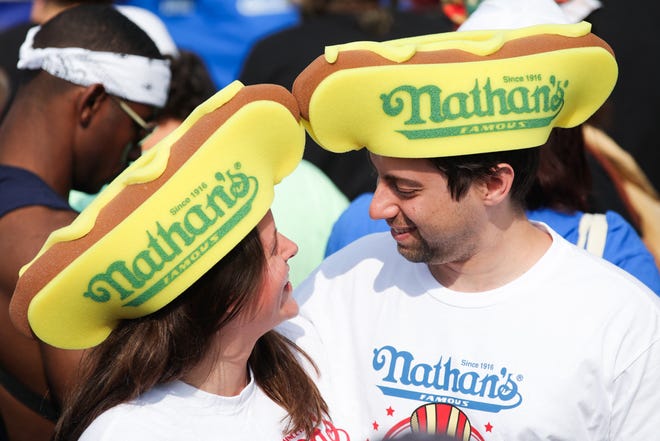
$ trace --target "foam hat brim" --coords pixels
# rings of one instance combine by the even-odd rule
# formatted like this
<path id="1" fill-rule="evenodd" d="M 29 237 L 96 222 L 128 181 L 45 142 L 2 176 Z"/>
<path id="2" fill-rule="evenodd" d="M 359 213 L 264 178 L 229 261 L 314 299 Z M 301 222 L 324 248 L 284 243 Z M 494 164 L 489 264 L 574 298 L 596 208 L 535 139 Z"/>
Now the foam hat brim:
<path id="1" fill-rule="evenodd" d="M 285 88 L 273 85 L 244 86 L 235 81 L 203 103 L 173 132 L 126 169 L 69 226 L 54 232 L 35 259 L 23 268 L 11 302 L 12 321 L 25 335 L 32 331 L 40 339 L 54 346 L 69 349 L 87 348 L 102 342 L 120 320 L 140 317 L 156 311 L 173 300 L 224 256 L 254 228 L 267 212 L 273 200 L 274 186 L 295 169 L 302 158 L 305 137 L 295 99 Z"/>
<path id="2" fill-rule="evenodd" d="M 382 42 L 357 42 L 329 47 L 296 78 L 293 88 L 307 130 L 313 139 L 326 150 L 339 153 L 363 148 L 380 155 L 396 157 L 431 157 L 450 156 L 534 147 L 544 143 L 553 127 L 573 127 L 583 122 L 605 102 L 616 82 L 618 68 L 611 48 L 601 39 L 590 32 L 590 24 L 583 22 L 578 24 L 534 26 L 513 30 L 451 32 Z"/>

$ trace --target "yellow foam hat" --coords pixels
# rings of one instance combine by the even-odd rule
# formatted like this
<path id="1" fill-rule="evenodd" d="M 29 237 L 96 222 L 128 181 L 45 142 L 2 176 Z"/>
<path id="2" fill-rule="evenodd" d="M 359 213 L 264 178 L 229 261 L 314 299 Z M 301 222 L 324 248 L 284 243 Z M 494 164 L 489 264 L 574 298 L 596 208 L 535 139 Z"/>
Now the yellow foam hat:
<path id="1" fill-rule="evenodd" d="M 553 126 L 572 127 L 583 122 L 603 104 L 615 85 L 618 69 L 611 48 L 592 33 L 590 24 L 582 22 L 577 24 L 539 25 L 513 30 L 468 31 L 438 34 L 381 42 L 357 42 L 329 47 L 297 77 L 293 87 L 306 128 L 314 140 L 325 149 L 338 153 L 365 148 L 376 154 L 395 157 L 440 157 L 525 148 L 544 144 Z"/>
<path id="2" fill-rule="evenodd" d="M 267 212 L 273 199 L 273 186 L 295 169 L 302 157 L 304 146 L 304 133 L 295 99 L 285 88 L 273 85 L 244 86 L 238 82 L 234 82 L 200 105 L 178 128 L 125 170 L 87 207 L 71 225 L 53 232 L 36 258 L 23 268 L 11 304 L 12 321 L 27 335 L 32 330 L 37 337 L 56 347 L 75 349 L 91 347 L 103 341 L 120 320 L 140 317 L 158 310 L 178 296 L 224 256 L 254 228 Z"/>

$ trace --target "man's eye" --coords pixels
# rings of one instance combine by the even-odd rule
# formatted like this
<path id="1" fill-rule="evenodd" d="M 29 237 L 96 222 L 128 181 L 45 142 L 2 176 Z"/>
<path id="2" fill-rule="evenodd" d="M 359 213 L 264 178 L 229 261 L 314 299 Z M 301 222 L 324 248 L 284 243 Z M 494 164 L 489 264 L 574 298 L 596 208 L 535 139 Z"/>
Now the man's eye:
<path id="1" fill-rule="evenodd" d="M 404 196 L 411 196 L 415 194 L 419 190 L 410 188 L 402 187 L 395 187 L 395 191 L 400 194 Z"/>

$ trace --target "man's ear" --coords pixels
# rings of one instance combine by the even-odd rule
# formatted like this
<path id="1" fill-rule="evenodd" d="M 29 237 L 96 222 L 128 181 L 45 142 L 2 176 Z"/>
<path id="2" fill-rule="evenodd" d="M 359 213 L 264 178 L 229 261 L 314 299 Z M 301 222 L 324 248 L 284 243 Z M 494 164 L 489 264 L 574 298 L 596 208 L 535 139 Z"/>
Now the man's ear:
<path id="1" fill-rule="evenodd" d="M 82 92 L 78 97 L 77 105 L 77 109 L 81 126 L 87 127 L 100 108 L 103 102 L 108 96 L 104 88 L 101 84 L 94 84 L 84 88 Z"/>
<path id="2" fill-rule="evenodd" d="M 484 204 L 493 206 L 497 205 L 503 201 L 509 194 L 511 189 L 515 173 L 511 165 L 504 163 L 496 164 L 496 172 L 490 176 L 486 178 L 483 184 L 483 194 Z"/>

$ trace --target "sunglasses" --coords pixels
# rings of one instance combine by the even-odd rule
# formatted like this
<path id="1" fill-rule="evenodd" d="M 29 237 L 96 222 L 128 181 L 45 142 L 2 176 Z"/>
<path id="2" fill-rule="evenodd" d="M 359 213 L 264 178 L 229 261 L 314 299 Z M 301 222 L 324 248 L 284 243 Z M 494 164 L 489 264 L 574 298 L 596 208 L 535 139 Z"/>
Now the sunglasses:
<path id="1" fill-rule="evenodd" d="M 138 142 L 130 141 L 124 148 L 122 153 L 121 160 L 124 163 L 128 163 L 128 155 L 147 138 L 153 132 L 157 125 L 155 122 L 147 122 L 124 101 L 117 97 L 110 95 L 120 108 L 134 123 L 139 129 L 137 138 Z"/>
<path id="2" fill-rule="evenodd" d="M 153 132 L 156 126 L 156 122 L 147 122 L 124 101 L 122 99 L 112 96 L 112 97 L 117 103 L 121 109 L 138 127 L 140 131 L 139 134 L 140 143 Z"/>

